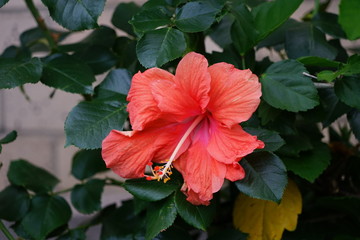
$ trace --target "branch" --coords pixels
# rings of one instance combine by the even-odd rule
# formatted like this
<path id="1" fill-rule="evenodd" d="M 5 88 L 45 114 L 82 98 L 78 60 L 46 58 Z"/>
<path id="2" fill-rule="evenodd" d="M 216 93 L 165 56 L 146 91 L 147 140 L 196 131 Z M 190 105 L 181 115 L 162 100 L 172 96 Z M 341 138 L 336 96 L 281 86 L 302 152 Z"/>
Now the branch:
<path id="1" fill-rule="evenodd" d="M 15 240 L 15 239 L 5 226 L 1 220 L 0 221 L 0 228 L 1 230 L 7 238 L 9 240 Z"/>
<path id="2" fill-rule="evenodd" d="M 41 16 L 38 10 L 35 6 L 33 2 L 33 0 L 25 0 L 25 2 L 32 15 L 37 23 L 39 28 L 42 30 L 45 35 L 45 36 L 48 41 L 50 48 L 52 52 L 57 51 L 57 45 L 50 31 L 45 23 L 44 19 Z"/>

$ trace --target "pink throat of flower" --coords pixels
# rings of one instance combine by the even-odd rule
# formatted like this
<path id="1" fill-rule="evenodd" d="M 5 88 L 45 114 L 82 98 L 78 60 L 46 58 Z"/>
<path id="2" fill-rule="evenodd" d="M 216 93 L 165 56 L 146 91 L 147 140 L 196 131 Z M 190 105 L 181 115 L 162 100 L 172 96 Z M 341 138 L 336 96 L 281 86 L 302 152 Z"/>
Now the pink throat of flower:
<path id="1" fill-rule="evenodd" d="M 166 164 L 162 166 L 156 166 L 152 169 L 152 163 L 151 161 L 148 165 L 150 166 L 153 176 L 147 176 L 146 179 L 149 180 L 159 180 L 157 181 L 163 180 L 165 184 L 170 178 L 171 173 L 172 175 L 172 170 L 170 170 L 174 167 L 172 166 L 172 162 L 176 160 L 176 157 L 179 151 L 184 143 L 191 133 L 196 127 L 204 118 L 204 115 L 199 115 L 194 119 L 192 123 L 186 131 L 176 146 L 169 159 L 166 160 Z"/>

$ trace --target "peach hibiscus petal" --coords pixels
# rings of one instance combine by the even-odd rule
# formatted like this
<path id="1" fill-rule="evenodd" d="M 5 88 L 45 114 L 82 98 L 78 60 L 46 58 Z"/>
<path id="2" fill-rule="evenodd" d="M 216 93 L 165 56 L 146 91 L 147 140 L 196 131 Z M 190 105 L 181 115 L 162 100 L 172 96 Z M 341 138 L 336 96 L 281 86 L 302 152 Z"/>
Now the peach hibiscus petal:
<path id="1" fill-rule="evenodd" d="M 221 125 L 215 121 L 211 121 L 211 131 L 208 145 L 207 146 L 207 150 L 212 157 L 221 162 L 228 164 L 235 162 L 239 159 L 251 153 L 256 149 L 263 148 L 264 144 L 262 141 L 258 140 L 256 136 L 253 136 L 243 130 L 240 125 L 234 125 L 230 128 Z"/>
<path id="2" fill-rule="evenodd" d="M 211 76 L 211 89 L 209 93 L 210 97 L 210 101 L 208 107 L 215 119 L 228 127 L 240 123 L 249 119 L 260 103 L 261 90 L 261 86 L 256 75 L 252 74 L 250 70 L 242 70 L 236 69 L 233 65 L 225 63 L 218 63 L 209 67 L 209 72 Z"/>
<path id="3" fill-rule="evenodd" d="M 130 121 L 132 125 L 133 130 L 139 131 L 145 128 L 147 124 L 161 117 L 161 112 L 157 105 L 157 103 L 154 98 L 150 89 L 151 82 L 160 81 L 173 81 L 174 77 L 171 73 L 157 68 L 153 68 L 148 70 L 143 73 L 138 73 L 133 76 L 130 90 L 127 99 L 129 102 L 127 109 L 129 113 Z"/>
<path id="4" fill-rule="evenodd" d="M 245 172 L 243 168 L 239 163 L 235 162 L 234 163 L 226 165 L 227 167 L 226 173 L 226 177 L 225 178 L 231 181 L 237 181 L 243 179 L 245 176 Z"/>
<path id="5" fill-rule="evenodd" d="M 210 88 L 211 77 L 208 71 L 208 63 L 206 59 L 203 55 L 197 53 L 191 52 L 184 56 L 177 66 L 175 77 L 175 83 L 179 88 L 181 92 L 186 93 L 193 99 L 197 102 L 202 109 L 205 109 L 209 101 L 209 97 L 208 95 Z"/>

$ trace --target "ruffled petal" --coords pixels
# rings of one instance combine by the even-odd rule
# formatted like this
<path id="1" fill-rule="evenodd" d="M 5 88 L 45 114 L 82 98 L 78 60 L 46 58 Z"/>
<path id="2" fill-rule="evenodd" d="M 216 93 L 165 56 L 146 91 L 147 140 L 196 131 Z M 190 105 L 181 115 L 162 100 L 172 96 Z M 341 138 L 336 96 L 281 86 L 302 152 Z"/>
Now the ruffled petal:
<path id="1" fill-rule="evenodd" d="M 228 127 L 230 127 L 235 124 L 248 120 L 259 105 L 261 93 L 261 86 L 256 75 L 252 74 L 251 70 L 242 70 L 236 69 L 233 65 L 225 63 L 218 63 L 209 67 L 209 72 L 211 76 L 211 89 L 209 93 L 210 97 L 210 101 L 208 107 L 209 111 L 212 113 L 213 117 Z"/>
<path id="2" fill-rule="evenodd" d="M 176 161 L 174 163 L 175 168 L 181 172 L 188 190 L 184 193 L 188 196 L 188 200 L 194 204 L 203 204 L 207 205 L 213 197 L 213 193 L 219 191 L 223 184 L 226 173 L 226 168 L 225 164 L 219 162 L 212 158 L 207 152 L 206 147 L 202 144 L 203 143 L 199 141 L 192 144 L 190 148 Z"/>
<path id="3" fill-rule="evenodd" d="M 150 161 L 159 162 L 165 162 L 171 155 L 190 123 L 184 124 L 172 124 L 158 128 L 153 128 L 142 131 L 122 131 L 112 130 L 108 136 L 104 140 L 102 144 L 102 156 L 108 168 L 110 168 L 121 177 L 128 178 L 136 178 L 143 177 L 146 166 Z M 191 140 L 187 139 L 178 152 L 178 156 L 188 149 Z"/>
<path id="4" fill-rule="evenodd" d="M 243 179 L 245 176 L 245 172 L 241 165 L 239 163 L 235 162 L 231 164 L 227 164 L 226 176 L 225 178 L 231 181 L 237 181 Z"/>
<path id="5" fill-rule="evenodd" d="M 170 114 L 166 117 L 174 117 L 176 121 L 180 122 L 189 117 L 204 113 L 209 100 L 210 81 L 211 81 L 210 75 L 208 72 L 208 63 L 205 57 L 196 53 L 192 52 L 188 54 L 180 61 L 176 70 L 174 81 L 158 81 L 152 84 L 152 92 L 156 100 L 161 111 Z"/>
<path id="6" fill-rule="evenodd" d="M 251 153 L 256 149 L 263 148 L 264 144 L 262 141 L 258 140 L 256 136 L 252 136 L 243 130 L 240 125 L 234 125 L 230 128 L 221 125 L 214 120 L 211 120 L 210 126 L 210 137 L 207 149 L 210 155 L 218 161 L 228 164 L 231 164 L 241 158 Z"/>
<path id="7" fill-rule="evenodd" d="M 161 69 L 155 68 L 147 70 L 143 73 L 139 72 L 133 76 L 130 90 L 127 99 L 129 102 L 127 109 L 129 113 L 130 120 L 133 130 L 139 131 L 145 128 L 147 124 L 161 117 L 161 112 L 152 94 L 150 85 L 154 82 L 159 81 L 174 81 L 174 76 L 170 73 Z"/>

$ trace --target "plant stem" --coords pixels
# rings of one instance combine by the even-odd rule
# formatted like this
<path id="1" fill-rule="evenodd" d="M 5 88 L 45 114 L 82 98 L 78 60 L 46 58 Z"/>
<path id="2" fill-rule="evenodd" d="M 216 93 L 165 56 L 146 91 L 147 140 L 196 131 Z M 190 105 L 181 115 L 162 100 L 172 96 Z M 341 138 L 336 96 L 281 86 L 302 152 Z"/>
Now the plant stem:
<path id="1" fill-rule="evenodd" d="M 57 195 L 58 195 L 69 192 L 73 190 L 73 187 L 66 189 L 58 191 L 59 192 L 55 192 L 52 194 Z"/>
<path id="2" fill-rule="evenodd" d="M 0 228 L 1 230 L 7 238 L 9 240 L 15 240 L 15 239 L 5 226 L 1 220 L 0 221 Z"/>
<path id="3" fill-rule="evenodd" d="M 246 69 L 245 56 L 241 55 L 242 71 L 243 70 L 245 70 Z"/>
<path id="4" fill-rule="evenodd" d="M 111 185 L 123 187 L 124 183 L 125 182 L 118 181 L 114 179 L 110 178 L 107 177 L 106 179 L 106 183 L 107 185 Z"/>
<path id="5" fill-rule="evenodd" d="M 33 0 L 25 0 L 25 2 L 32 15 L 37 23 L 39 28 L 42 30 L 45 35 L 46 39 L 48 40 L 49 46 L 52 52 L 56 52 L 57 50 L 57 45 L 50 31 L 46 25 L 44 20 L 41 16 L 38 10 L 35 5 L 34 6 Z"/>

